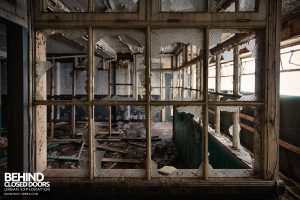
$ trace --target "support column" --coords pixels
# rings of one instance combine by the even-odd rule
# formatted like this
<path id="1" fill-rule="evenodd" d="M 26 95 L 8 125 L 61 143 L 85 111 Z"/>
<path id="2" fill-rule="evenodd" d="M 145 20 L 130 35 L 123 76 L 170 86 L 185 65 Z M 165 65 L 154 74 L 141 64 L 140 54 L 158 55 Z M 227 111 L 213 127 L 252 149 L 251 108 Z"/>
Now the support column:
<path id="1" fill-rule="evenodd" d="M 215 87 L 216 94 L 215 99 L 216 101 L 220 101 L 220 95 L 218 95 L 221 91 L 221 67 L 220 63 L 221 55 L 219 52 L 217 55 L 216 53 L 216 68 Z M 215 132 L 216 134 L 220 134 L 220 108 L 217 106 L 216 105 L 215 112 Z"/>
<path id="2" fill-rule="evenodd" d="M 239 93 L 239 84 L 240 86 L 239 78 L 240 72 L 239 74 L 240 68 L 239 47 L 239 45 L 237 44 L 234 45 L 233 56 L 233 62 L 234 60 L 233 67 L 233 93 L 234 95 L 238 95 Z M 240 134 L 239 115 L 239 110 L 236 110 L 238 111 L 232 113 L 233 129 L 233 147 L 237 148 L 238 150 L 240 147 Z"/>
<path id="3" fill-rule="evenodd" d="M 72 97 L 74 101 L 76 96 L 76 91 L 77 73 L 76 69 L 78 65 L 78 57 L 75 57 L 74 63 L 73 66 L 72 83 Z M 76 128 L 76 106 L 74 105 L 72 105 L 72 118 L 71 116 L 72 124 L 71 122 L 72 128 L 72 133 L 73 138 L 75 138 Z"/>
<path id="4" fill-rule="evenodd" d="M 55 70 L 56 72 L 55 67 L 56 69 L 55 59 L 52 60 L 51 77 L 51 100 L 54 100 L 55 90 Z M 53 138 L 54 134 L 55 116 L 55 106 L 53 105 L 51 105 L 50 123 L 50 138 Z"/>
<path id="5" fill-rule="evenodd" d="M 279 150 L 277 145 L 279 138 L 279 131 L 280 109 L 279 105 L 280 101 L 279 96 L 279 87 L 280 65 L 280 45 L 281 13 L 281 0 L 274 0 L 269 2 L 269 6 L 268 11 L 266 33 L 266 37 L 267 45 L 264 45 L 267 47 L 266 52 L 265 58 L 266 64 L 265 72 L 266 76 L 263 78 L 264 92 L 264 101 L 265 99 L 264 111 L 265 119 L 263 123 L 262 134 L 262 146 L 263 148 L 262 159 L 263 178 L 267 180 L 274 180 L 278 179 L 279 173 Z"/>
<path id="6" fill-rule="evenodd" d="M 110 138 L 112 134 L 112 121 L 111 106 L 108 106 L 108 124 L 109 122 L 108 126 L 109 136 Z M 109 62 L 108 77 L 108 96 L 110 99 L 111 95 L 111 66 L 112 68 L 111 62 Z"/>
<path id="7" fill-rule="evenodd" d="M 35 118 L 36 138 L 36 172 L 40 172 L 44 171 L 47 167 L 47 137 L 47 107 L 45 106 L 36 106 Z M 46 62 L 46 38 L 43 32 L 37 32 L 36 35 L 36 60 L 40 62 Z M 36 83 L 35 89 L 35 93 L 40 95 L 45 101 L 47 96 L 46 93 L 46 87 L 47 83 L 46 78 L 46 72 Z M 40 66 L 35 66 L 38 67 Z"/>
<path id="8" fill-rule="evenodd" d="M 147 180 L 150 180 L 152 175 L 152 164 L 151 145 L 151 109 L 150 105 L 151 95 L 151 49 L 151 31 L 150 26 L 147 27 L 146 36 L 146 72 L 145 76 L 146 82 L 146 103 L 147 101 L 146 110 L 146 136 L 146 149 L 147 153 L 146 164 L 146 174 Z"/>
<path id="9" fill-rule="evenodd" d="M 87 72 L 88 78 L 87 89 L 88 101 L 91 102 L 94 100 L 94 49 L 94 43 L 93 30 L 90 26 L 88 32 L 88 65 Z M 94 106 L 92 105 L 88 105 L 88 131 L 89 159 L 89 178 L 91 181 L 94 177 L 94 156 L 95 146 L 94 141 L 95 143 L 94 136 Z"/>

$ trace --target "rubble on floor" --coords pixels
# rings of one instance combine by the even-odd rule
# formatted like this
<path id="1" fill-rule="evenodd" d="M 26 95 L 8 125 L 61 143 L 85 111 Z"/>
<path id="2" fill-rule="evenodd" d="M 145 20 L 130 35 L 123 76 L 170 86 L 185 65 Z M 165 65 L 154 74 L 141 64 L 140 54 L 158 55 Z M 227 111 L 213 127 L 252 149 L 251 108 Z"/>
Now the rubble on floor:
<path id="1" fill-rule="evenodd" d="M 145 169 L 146 151 L 146 130 L 144 122 L 125 122 L 119 121 L 112 124 L 111 134 L 109 134 L 109 124 L 106 122 L 95 122 L 95 146 L 96 152 L 99 151 L 104 152 L 99 154 L 95 153 L 96 156 L 101 154 L 102 158 L 96 158 L 96 160 L 101 159 L 101 169 Z M 76 129 L 75 138 L 72 138 L 71 125 L 68 123 L 60 122 L 55 125 L 54 138 L 48 138 L 48 168 L 60 168 L 69 169 L 84 168 L 88 159 L 87 146 L 88 142 L 87 131 L 87 122 L 77 122 Z M 156 163 L 158 168 L 168 165 L 172 165 L 178 160 L 178 153 L 177 148 L 172 138 L 173 128 L 172 123 L 160 123 L 162 122 L 152 124 L 152 160 Z"/>

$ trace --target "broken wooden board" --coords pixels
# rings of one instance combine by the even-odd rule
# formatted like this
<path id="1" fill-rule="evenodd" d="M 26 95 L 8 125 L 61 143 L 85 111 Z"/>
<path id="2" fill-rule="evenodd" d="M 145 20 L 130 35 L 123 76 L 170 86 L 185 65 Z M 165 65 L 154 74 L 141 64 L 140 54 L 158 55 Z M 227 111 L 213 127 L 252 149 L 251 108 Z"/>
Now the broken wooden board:
<path id="1" fill-rule="evenodd" d="M 124 154 L 128 153 L 127 152 L 122 150 L 110 147 L 105 145 L 99 145 L 101 144 L 97 145 L 97 148 L 104 150 L 106 150 L 119 153 Z"/>
<path id="2" fill-rule="evenodd" d="M 144 160 L 134 159 L 130 159 L 114 158 L 104 158 L 100 161 L 103 162 L 107 162 L 122 163 L 129 163 L 140 164 L 144 163 Z"/>
<path id="3" fill-rule="evenodd" d="M 146 145 L 141 144 L 134 142 L 128 141 L 129 144 L 134 145 L 140 147 L 146 148 Z"/>

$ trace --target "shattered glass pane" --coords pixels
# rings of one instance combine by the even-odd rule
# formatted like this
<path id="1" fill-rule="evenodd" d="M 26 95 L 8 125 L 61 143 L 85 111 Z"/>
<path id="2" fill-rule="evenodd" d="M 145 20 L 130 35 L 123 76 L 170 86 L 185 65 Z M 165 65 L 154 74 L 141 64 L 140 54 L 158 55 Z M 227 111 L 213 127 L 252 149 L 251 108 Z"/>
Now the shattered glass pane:
<path id="1" fill-rule="evenodd" d="M 88 40 L 86 31 L 82 30 L 60 29 L 47 29 L 45 30 L 36 32 L 36 51 L 35 74 L 35 84 L 36 88 L 35 93 L 35 98 L 38 100 L 57 100 L 86 99 L 87 95 L 86 87 L 87 75 L 86 71 L 88 62 L 87 51 Z"/>
<path id="2" fill-rule="evenodd" d="M 243 30 L 227 29 L 212 29 L 209 31 L 210 35 L 210 43 L 209 47 L 210 51 L 208 87 L 209 89 L 209 99 L 213 101 L 215 100 L 220 101 L 232 100 L 241 101 L 257 101 L 261 95 L 260 90 L 256 82 L 261 80 L 257 73 L 257 70 L 262 67 L 263 44 L 261 42 L 261 34 L 257 34 L 257 32 L 251 30 L 247 31 Z M 220 82 L 218 87 L 216 83 L 217 70 L 216 72 L 217 63 L 219 63 Z M 234 84 L 234 71 L 236 65 L 238 69 L 238 81 Z M 234 59 L 236 51 L 238 51 L 237 60 Z M 237 87 L 237 92 L 232 91 Z M 219 61 L 217 61 L 217 56 L 219 56 Z"/>
<path id="3" fill-rule="evenodd" d="M 86 171 L 88 166 L 88 128 L 87 108 L 83 106 L 59 105 L 61 106 L 47 106 L 47 162 L 47 169 L 79 169 L 82 171 Z M 78 142 L 64 142 L 70 139 L 76 139 Z"/>
<path id="4" fill-rule="evenodd" d="M 161 11 L 164 12 L 202 12 L 206 11 L 207 5 L 207 1 L 195 0 L 162 0 L 160 1 L 161 5 Z"/>
<path id="5" fill-rule="evenodd" d="M 47 12 L 87 12 L 88 6 L 88 0 L 44 0 L 44 11 Z"/>
<path id="6" fill-rule="evenodd" d="M 95 133 L 96 147 L 95 156 L 96 166 L 95 172 L 97 176 L 105 177 L 110 175 L 106 170 L 115 169 L 134 169 L 138 170 L 145 169 L 146 149 L 146 145 L 145 106 L 140 106 L 117 105 L 119 106 L 95 106 L 94 112 L 95 122 Z M 115 176 L 119 176 L 117 173 Z"/>
<path id="7" fill-rule="evenodd" d="M 127 100 L 136 101 L 145 99 L 145 60 L 144 56 L 145 52 L 145 34 L 143 30 L 135 29 L 99 29 L 94 31 L 95 51 L 94 61 L 95 65 L 95 99 L 110 100 Z"/>
<path id="8" fill-rule="evenodd" d="M 259 109 L 255 107 L 225 106 L 209 106 L 209 133 L 212 140 L 209 139 L 209 162 L 212 169 L 249 169 L 253 168 L 254 162 L 254 156 L 253 158 L 254 149 L 260 144 L 254 144 L 257 142 L 254 137 L 258 137 L 260 131 L 258 127 L 260 116 Z M 217 146 L 221 143 L 222 145 L 222 150 Z M 233 157 L 238 158 L 239 161 L 232 159 Z M 214 174 L 210 172 L 210 176 L 214 176 Z M 225 152 L 223 148 L 227 149 Z M 237 138 L 238 140 L 232 139 Z"/>
<path id="9" fill-rule="evenodd" d="M 179 107 L 173 106 L 151 106 L 151 138 L 160 138 L 160 140 L 154 141 L 152 143 L 152 172 L 154 177 L 160 177 L 169 172 L 165 172 L 161 169 L 166 166 L 172 166 L 173 168 L 172 172 L 168 175 L 172 177 L 189 176 L 187 177 L 194 176 L 202 162 L 201 158 L 202 158 L 201 152 L 202 144 L 201 142 L 202 138 L 202 129 L 200 123 L 199 123 L 201 116 L 202 107 L 196 106 L 184 106 Z M 183 169 L 189 169 L 188 171 L 184 171 Z"/>
<path id="10" fill-rule="evenodd" d="M 152 29 L 152 37 L 151 78 L 151 100 L 167 101 L 169 100 L 186 101 L 184 100 L 191 101 L 201 99 L 201 85 L 200 81 L 203 81 L 202 76 L 200 72 L 202 60 L 201 61 L 200 53 L 203 47 L 203 31 L 198 29 Z M 167 59 L 168 57 L 168 62 L 163 62 Z"/>
<path id="11" fill-rule="evenodd" d="M 94 0 L 94 11 L 99 12 L 138 12 L 139 5 L 139 1 L 137 0 Z"/>
<path id="12" fill-rule="evenodd" d="M 238 0 L 237 2 L 234 0 L 227 1 L 219 0 L 212 0 L 211 3 L 211 11 L 214 12 L 250 12 L 257 11 L 257 8 L 259 4 L 259 1 L 255 0 Z M 238 6 L 237 4 L 238 2 Z"/>

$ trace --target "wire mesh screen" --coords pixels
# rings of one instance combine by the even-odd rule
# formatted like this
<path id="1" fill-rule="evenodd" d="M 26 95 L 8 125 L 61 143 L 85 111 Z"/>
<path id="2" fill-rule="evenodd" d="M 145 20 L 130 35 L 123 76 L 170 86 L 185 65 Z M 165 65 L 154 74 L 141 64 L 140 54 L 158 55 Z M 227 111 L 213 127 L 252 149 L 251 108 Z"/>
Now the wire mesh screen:
<path id="1" fill-rule="evenodd" d="M 162 0 L 160 1 L 161 11 L 164 12 L 202 12 L 206 11 L 207 5 L 207 1 L 191 0 Z"/>

